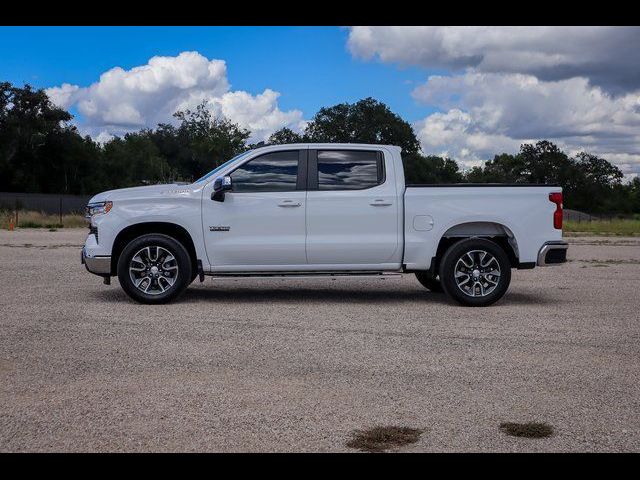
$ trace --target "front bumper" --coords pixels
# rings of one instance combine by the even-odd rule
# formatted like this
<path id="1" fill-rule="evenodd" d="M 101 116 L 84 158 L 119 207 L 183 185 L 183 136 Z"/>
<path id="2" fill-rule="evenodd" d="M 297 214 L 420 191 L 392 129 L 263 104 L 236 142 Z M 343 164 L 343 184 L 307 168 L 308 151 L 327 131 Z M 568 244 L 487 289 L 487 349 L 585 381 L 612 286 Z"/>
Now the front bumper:
<path id="1" fill-rule="evenodd" d="M 563 241 L 554 241 L 545 243 L 540 250 L 538 255 L 537 262 L 537 266 L 548 266 L 560 264 L 567 262 L 566 257 L 568 247 L 568 243 Z"/>
<path id="2" fill-rule="evenodd" d="M 111 256 L 90 256 L 88 255 L 85 247 L 83 247 L 81 254 L 81 263 L 85 265 L 86 269 L 91 273 L 102 276 L 111 276 Z"/>

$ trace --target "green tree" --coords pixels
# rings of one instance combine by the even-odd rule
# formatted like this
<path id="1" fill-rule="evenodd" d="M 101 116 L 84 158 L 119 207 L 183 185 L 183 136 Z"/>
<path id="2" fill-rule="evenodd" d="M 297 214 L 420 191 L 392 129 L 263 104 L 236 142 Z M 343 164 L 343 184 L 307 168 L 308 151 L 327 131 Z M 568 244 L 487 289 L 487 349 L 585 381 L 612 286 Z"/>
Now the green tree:
<path id="1" fill-rule="evenodd" d="M 628 206 L 628 211 L 638 213 L 640 214 L 640 177 L 634 177 L 627 187 L 627 197 L 626 201 Z"/>
<path id="2" fill-rule="evenodd" d="M 459 183 L 464 180 L 457 163 L 454 160 L 437 156 L 425 156 L 415 153 L 416 154 L 403 155 L 403 160 L 405 179 L 406 184 L 417 183 L 435 184 L 448 183 Z"/>
<path id="3" fill-rule="evenodd" d="M 499 155 L 495 155 L 493 159 L 486 162 L 483 167 L 474 167 L 466 173 L 466 180 L 470 182 L 479 183 L 524 183 L 529 181 L 528 171 L 522 156 L 503 153 Z"/>
<path id="4" fill-rule="evenodd" d="M 388 106 L 372 98 L 366 98 L 353 104 L 345 103 L 319 109 L 319 111 L 307 125 L 303 136 L 312 142 L 358 143 L 387 144 L 400 146 L 407 155 L 418 153 L 420 149 L 420 144 L 410 124 L 391 111 Z"/>
<path id="5" fill-rule="evenodd" d="M 159 149 L 153 141 L 150 130 L 143 130 L 139 132 L 126 134 L 123 138 L 115 137 L 104 145 L 102 174 L 104 183 L 112 187 L 109 188 L 133 186 L 143 184 L 165 183 L 172 180 L 176 176 L 176 172 L 172 170 L 167 161 L 160 153 Z"/>
<path id="6" fill-rule="evenodd" d="M 506 154 L 496 155 L 493 160 L 487 161 L 483 167 L 475 167 L 465 174 L 465 180 L 472 182 L 560 184 L 563 188 L 565 206 L 592 213 L 633 211 L 629 197 L 632 186 L 622 184 L 623 174 L 617 167 L 606 160 L 595 155 L 584 152 L 579 153 L 573 159 L 551 142 L 545 140 L 532 144 L 523 144 L 518 154 L 514 155 Z"/>
<path id="7" fill-rule="evenodd" d="M 165 124 L 159 125 L 157 130 L 150 134 L 161 155 L 166 158 L 170 167 L 180 174 L 181 178 L 188 180 L 194 180 L 229 159 L 248 148 L 246 142 L 251 132 L 227 120 L 214 117 L 203 102 L 193 110 L 177 111 L 174 115 L 181 123 L 176 127 Z"/>
<path id="8" fill-rule="evenodd" d="M 269 138 L 267 142 L 269 144 L 284 144 L 301 143 L 305 141 L 304 134 L 298 134 L 289 128 L 285 127 L 273 133 Z"/>
<path id="9" fill-rule="evenodd" d="M 68 112 L 53 105 L 43 90 L 35 90 L 27 84 L 22 89 L 4 81 L 0 86 L 0 191 L 85 193 L 87 183 L 84 179 L 90 162 L 94 159 L 97 151 L 95 143 L 90 139 L 81 137 L 75 128 L 67 123 L 73 118 Z"/>
<path id="10" fill-rule="evenodd" d="M 619 168 L 604 159 L 592 154 L 581 152 L 573 159 L 575 172 L 571 183 L 568 187 L 568 193 L 571 197 L 570 203 L 577 205 L 581 208 L 594 213 L 618 211 L 623 212 L 631 211 L 625 197 L 627 188 L 621 185 L 623 175 Z"/>

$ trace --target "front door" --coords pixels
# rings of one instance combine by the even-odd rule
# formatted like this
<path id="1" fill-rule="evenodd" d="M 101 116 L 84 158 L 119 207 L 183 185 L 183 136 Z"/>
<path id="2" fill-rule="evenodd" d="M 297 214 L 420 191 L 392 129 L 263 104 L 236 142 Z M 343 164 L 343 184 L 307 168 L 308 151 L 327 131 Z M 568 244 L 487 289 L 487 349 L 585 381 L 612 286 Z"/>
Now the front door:
<path id="1" fill-rule="evenodd" d="M 231 172 L 232 190 L 226 194 L 223 202 L 209 200 L 210 191 L 206 190 L 203 200 L 203 225 L 207 255 L 214 271 L 254 271 L 277 270 L 285 266 L 306 265 L 305 240 L 306 233 L 305 224 L 306 194 L 305 190 L 306 150 L 292 150 L 268 153 L 250 160 Z"/>

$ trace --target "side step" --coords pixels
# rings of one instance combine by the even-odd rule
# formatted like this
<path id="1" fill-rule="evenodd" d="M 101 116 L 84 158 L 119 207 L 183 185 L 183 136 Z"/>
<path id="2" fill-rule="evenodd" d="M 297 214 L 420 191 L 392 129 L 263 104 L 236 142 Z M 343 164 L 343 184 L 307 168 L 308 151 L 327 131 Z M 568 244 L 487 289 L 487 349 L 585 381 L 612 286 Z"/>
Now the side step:
<path id="1" fill-rule="evenodd" d="M 385 278 L 397 278 L 402 276 L 402 272 L 307 272 L 264 272 L 242 273 L 221 273 L 218 272 L 205 274 L 215 280 L 226 279 L 255 278 L 295 278 L 300 279 L 350 277 L 387 279 Z"/>

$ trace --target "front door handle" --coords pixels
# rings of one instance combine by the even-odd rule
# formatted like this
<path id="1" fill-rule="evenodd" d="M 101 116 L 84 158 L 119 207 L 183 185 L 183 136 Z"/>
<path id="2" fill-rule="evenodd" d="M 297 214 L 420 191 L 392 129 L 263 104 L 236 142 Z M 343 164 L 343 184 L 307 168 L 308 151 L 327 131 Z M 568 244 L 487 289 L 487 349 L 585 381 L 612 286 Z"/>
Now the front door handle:
<path id="1" fill-rule="evenodd" d="M 300 202 L 296 202 L 292 200 L 284 200 L 279 203 L 278 204 L 279 207 L 300 207 L 302 204 Z"/>
<path id="2" fill-rule="evenodd" d="M 388 206 L 392 205 L 392 203 L 383 199 L 376 199 L 371 202 L 370 203 L 371 206 Z"/>

